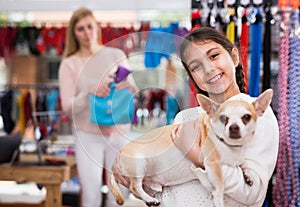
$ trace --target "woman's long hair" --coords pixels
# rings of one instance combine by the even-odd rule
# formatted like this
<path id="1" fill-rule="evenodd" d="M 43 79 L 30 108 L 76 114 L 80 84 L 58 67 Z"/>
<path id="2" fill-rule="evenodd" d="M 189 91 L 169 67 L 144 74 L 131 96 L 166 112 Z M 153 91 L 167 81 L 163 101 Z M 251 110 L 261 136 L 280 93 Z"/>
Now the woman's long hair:
<path id="1" fill-rule="evenodd" d="M 90 16 L 94 18 L 96 23 L 96 20 L 91 10 L 83 7 L 73 12 L 73 14 L 69 22 L 67 30 L 66 39 L 66 46 L 64 52 L 64 57 L 67 57 L 75 53 L 79 50 L 80 45 L 75 36 L 75 27 L 78 22 L 82 19 L 88 16 Z M 101 35 L 100 28 L 98 28 L 98 41 L 100 45 L 101 43 Z"/>

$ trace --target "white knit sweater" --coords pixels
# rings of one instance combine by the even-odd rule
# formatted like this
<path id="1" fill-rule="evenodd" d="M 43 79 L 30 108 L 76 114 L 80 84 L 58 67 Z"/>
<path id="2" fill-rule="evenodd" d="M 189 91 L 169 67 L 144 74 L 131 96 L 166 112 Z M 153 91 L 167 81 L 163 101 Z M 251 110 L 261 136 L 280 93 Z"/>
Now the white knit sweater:
<path id="1" fill-rule="evenodd" d="M 245 183 L 242 171 L 239 167 L 222 166 L 225 188 L 225 197 L 224 201 L 226 206 L 230 207 L 241 206 L 249 206 L 258 207 L 263 205 L 268 186 L 268 183 L 271 177 L 276 164 L 279 140 L 279 133 L 277 120 L 270 106 L 262 117 L 258 118 L 255 136 L 247 146 L 245 151 L 246 165 L 250 173 L 248 173 L 254 182 L 251 187 Z M 213 203 L 209 185 L 204 185 L 204 183 L 209 183 L 205 170 L 191 166 L 194 173 L 200 179 L 176 186 L 165 187 L 161 194 L 157 194 L 156 197 L 162 201 L 161 206 L 171 207 L 198 206 L 212 207 Z M 197 107 L 184 110 L 178 113 L 175 119 L 174 123 L 182 123 L 188 121 L 194 120 L 201 114 L 205 112 L 201 107 Z M 241 100 L 245 100 L 251 102 L 255 99 L 245 94 L 238 94 L 230 99 Z"/>

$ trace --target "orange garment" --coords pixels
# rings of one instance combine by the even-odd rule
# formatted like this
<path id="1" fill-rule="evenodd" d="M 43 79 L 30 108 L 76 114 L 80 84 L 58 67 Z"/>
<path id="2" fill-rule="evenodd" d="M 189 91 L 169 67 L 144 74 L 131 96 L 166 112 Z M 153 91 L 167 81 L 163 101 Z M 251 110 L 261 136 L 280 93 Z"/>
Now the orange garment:
<path id="1" fill-rule="evenodd" d="M 22 90 L 17 98 L 18 114 L 18 119 L 17 123 L 18 122 L 21 135 L 23 135 L 24 134 L 26 121 L 25 120 L 25 111 L 24 104 L 25 96 L 25 92 L 23 91 Z"/>

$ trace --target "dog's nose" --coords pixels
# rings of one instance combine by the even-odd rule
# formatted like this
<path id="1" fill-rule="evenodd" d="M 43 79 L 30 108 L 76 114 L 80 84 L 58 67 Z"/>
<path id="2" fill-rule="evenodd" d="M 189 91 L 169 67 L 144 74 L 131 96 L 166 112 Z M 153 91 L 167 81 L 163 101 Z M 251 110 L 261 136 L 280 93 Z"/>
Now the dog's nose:
<path id="1" fill-rule="evenodd" d="M 229 128 L 229 137 L 235 139 L 241 138 L 240 131 L 240 129 L 238 125 L 236 124 L 232 124 Z"/>

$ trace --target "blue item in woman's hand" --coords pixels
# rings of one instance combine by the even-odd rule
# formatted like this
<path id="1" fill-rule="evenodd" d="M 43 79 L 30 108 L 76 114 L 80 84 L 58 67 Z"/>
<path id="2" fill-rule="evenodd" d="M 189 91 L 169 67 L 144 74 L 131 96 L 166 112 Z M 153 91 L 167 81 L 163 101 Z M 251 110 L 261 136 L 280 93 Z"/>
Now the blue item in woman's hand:
<path id="1" fill-rule="evenodd" d="M 126 124 L 131 122 L 134 116 L 134 94 L 127 89 L 115 90 L 115 83 L 110 85 L 111 91 L 108 97 L 102 97 L 96 96 L 92 94 L 89 95 L 90 119 L 91 123 L 105 126 L 109 126 L 117 124 Z"/>

